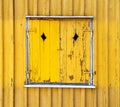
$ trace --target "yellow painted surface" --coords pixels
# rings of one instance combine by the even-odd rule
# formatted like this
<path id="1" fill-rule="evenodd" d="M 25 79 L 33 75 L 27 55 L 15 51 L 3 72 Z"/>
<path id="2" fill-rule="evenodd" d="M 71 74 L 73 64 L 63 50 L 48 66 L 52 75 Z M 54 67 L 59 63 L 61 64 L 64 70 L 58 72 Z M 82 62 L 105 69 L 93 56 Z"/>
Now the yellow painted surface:
<path id="1" fill-rule="evenodd" d="M 43 82 L 51 83 L 49 82 L 66 83 L 90 83 L 90 44 L 91 30 L 90 25 L 91 19 L 53 19 L 29 19 L 28 23 L 29 23 L 28 32 L 29 30 L 29 45 L 28 49 L 30 56 L 29 54 L 30 68 L 30 82 Z M 78 37 L 76 38 L 78 39 L 74 39 L 74 36 Z M 42 38 L 42 37 L 42 36 L 46 38 Z"/>
<path id="2" fill-rule="evenodd" d="M 120 1 L 118 0 L 0 0 L 0 107 L 120 107 Z M 26 31 L 25 16 L 28 15 L 94 15 L 94 63 L 95 79 L 96 89 L 67 89 L 35 88 L 24 88 L 26 65 L 26 54 L 25 49 L 26 51 L 25 38 Z M 62 31 L 64 31 L 59 34 L 64 34 L 67 29 L 66 26 L 68 22 L 60 22 Z M 65 60 L 60 60 L 60 65 L 62 65 L 62 61 L 66 62 L 68 60 L 61 56 L 60 57 Z M 75 24 L 79 29 L 78 22 L 77 21 Z M 67 77 L 64 76 L 63 81 L 67 80 Z M 69 52 L 69 48 L 65 50 L 67 51 L 62 54 Z M 63 41 L 63 48 L 65 45 L 65 41 Z M 46 75 L 44 78 L 49 79 Z M 37 32 L 34 36 L 38 36 Z M 55 35 L 59 32 L 54 32 Z M 36 28 L 41 29 L 40 26 Z M 31 26 L 38 26 L 36 22 L 36 25 Z M 51 38 L 47 37 L 49 38 L 49 43 Z M 64 72 L 63 75 L 67 75 Z M 76 72 L 75 76 L 78 76 Z M 73 64 L 72 69 L 75 65 Z M 72 71 L 69 72 L 71 75 Z M 57 21 L 55 25 L 57 26 Z M 45 31 L 49 30 L 47 28 Z M 41 31 L 39 29 L 39 34 Z M 48 51 L 45 49 L 46 53 Z M 47 62 L 45 63 L 49 66 Z M 66 37 L 63 38 L 66 40 Z M 51 76 L 54 78 L 54 75 Z M 74 22 L 72 25 L 74 26 Z M 44 26 L 42 29 L 44 30 Z"/>
<path id="3" fill-rule="evenodd" d="M 14 86 L 13 87 L 14 83 L 14 37 L 13 32 L 14 34 L 13 27 L 13 1 L 11 0 L 7 1 L 9 0 L 4 0 L 3 3 L 4 3 L 3 7 L 4 5 L 3 10 L 4 8 L 3 14 L 4 12 L 3 16 L 4 20 L 3 27 L 3 48 L 4 52 L 2 53 L 4 53 L 3 58 L 4 62 L 3 60 L 3 68 L 4 72 L 3 76 L 4 75 L 3 81 L 4 85 L 3 83 L 4 91 L 4 96 L 3 100 L 5 101 L 6 99 L 6 102 L 3 102 L 4 106 L 5 107 L 10 106 L 8 107 L 12 107 L 13 105 L 13 98 L 14 94 L 13 90 Z M 10 8 L 5 8 L 5 6 L 9 7 Z M 9 25 L 9 29 L 8 27 Z"/>
<path id="4" fill-rule="evenodd" d="M 29 57 L 30 59 L 30 78 L 31 82 L 49 82 L 51 79 L 51 82 L 55 82 L 59 80 L 59 50 L 58 52 L 59 46 L 59 41 L 58 43 L 59 38 L 57 37 L 59 34 L 59 25 L 58 21 L 40 20 L 32 20 L 34 21 L 30 21 L 30 30 L 29 34 L 30 38 L 29 43 L 30 41 L 30 47 L 29 45 L 30 53 Z M 46 37 L 46 39 L 44 41 L 41 36 L 43 33 Z"/>
<path id="5" fill-rule="evenodd" d="M 3 35 L 2 37 L 3 33 L 3 29 L 2 26 L 3 20 L 2 22 L 3 18 L 1 17 L 2 15 L 2 0 L 0 0 L 0 106 L 2 107 L 3 103 L 2 99 L 3 101 Z"/>

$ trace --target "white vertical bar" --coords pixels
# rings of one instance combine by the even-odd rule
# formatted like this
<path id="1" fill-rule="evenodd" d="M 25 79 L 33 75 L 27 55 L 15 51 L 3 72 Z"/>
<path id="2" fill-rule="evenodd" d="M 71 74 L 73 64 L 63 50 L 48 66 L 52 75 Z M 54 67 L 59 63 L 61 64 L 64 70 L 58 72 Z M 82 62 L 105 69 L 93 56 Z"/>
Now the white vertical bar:
<path id="1" fill-rule="evenodd" d="M 90 84 L 92 84 L 93 86 L 94 82 L 93 78 L 94 66 L 94 42 L 93 38 L 94 40 L 93 33 L 93 19 L 91 19 L 91 25 L 90 23 L 91 27 L 90 25 L 91 29 L 90 40 L 91 40 L 90 43 L 90 68 L 91 76 L 90 74 L 91 80 Z"/>
<path id="2" fill-rule="evenodd" d="M 26 18 L 26 66 L 27 64 L 26 71 L 26 84 L 29 80 L 29 19 Z"/>

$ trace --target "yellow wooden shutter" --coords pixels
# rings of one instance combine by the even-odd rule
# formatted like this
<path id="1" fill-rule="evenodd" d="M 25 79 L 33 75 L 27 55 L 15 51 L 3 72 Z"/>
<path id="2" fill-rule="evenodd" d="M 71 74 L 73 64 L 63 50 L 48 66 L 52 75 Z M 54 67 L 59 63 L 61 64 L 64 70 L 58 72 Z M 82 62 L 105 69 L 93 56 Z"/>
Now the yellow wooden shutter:
<path id="1" fill-rule="evenodd" d="M 90 36 L 91 32 L 90 25 L 90 19 L 48 19 L 33 19 L 29 20 L 29 54 L 30 78 L 30 82 L 43 83 L 90 83 Z"/>

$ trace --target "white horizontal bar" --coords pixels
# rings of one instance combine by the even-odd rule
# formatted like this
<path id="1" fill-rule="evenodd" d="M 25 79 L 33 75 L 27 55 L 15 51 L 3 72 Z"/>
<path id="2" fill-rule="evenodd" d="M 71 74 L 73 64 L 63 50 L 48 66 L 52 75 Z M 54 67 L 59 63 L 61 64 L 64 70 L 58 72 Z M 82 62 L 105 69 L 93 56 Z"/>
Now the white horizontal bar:
<path id="1" fill-rule="evenodd" d="M 47 19 L 51 19 L 49 18 L 54 19 L 70 19 L 68 18 L 73 19 L 85 18 L 90 19 L 88 18 L 92 19 L 95 17 L 91 16 L 26 16 L 26 18 L 36 18 Z"/>
<path id="2" fill-rule="evenodd" d="M 32 87 L 30 88 L 35 87 L 33 88 L 37 87 L 36 88 L 38 87 L 43 88 L 95 88 L 95 86 L 93 85 L 87 85 L 89 86 L 85 85 L 58 85 L 54 84 L 56 85 L 51 84 L 53 85 L 49 84 L 51 85 L 47 84 L 36 84 L 38 85 L 34 84 L 30 84 L 28 85 L 24 85 L 24 87 Z"/>

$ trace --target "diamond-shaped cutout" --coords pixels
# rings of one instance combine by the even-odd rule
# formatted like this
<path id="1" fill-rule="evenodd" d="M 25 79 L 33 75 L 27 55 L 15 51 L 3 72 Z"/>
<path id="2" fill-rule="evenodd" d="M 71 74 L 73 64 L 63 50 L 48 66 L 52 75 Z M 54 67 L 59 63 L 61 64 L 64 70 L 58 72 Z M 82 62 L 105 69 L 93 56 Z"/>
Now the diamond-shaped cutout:
<path id="1" fill-rule="evenodd" d="M 41 37 L 43 40 L 43 42 L 46 38 L 45 34 L 43 33 L 41 36 Z"/>
<path id="2" fill-rule="evenodd" d="M 75 34 L 73 38 L 75 41 L 77 40 L 79 36 L 75 33 Z"/>

